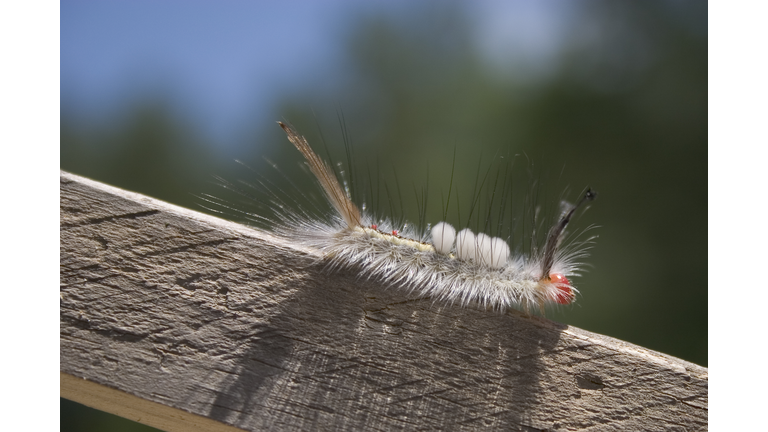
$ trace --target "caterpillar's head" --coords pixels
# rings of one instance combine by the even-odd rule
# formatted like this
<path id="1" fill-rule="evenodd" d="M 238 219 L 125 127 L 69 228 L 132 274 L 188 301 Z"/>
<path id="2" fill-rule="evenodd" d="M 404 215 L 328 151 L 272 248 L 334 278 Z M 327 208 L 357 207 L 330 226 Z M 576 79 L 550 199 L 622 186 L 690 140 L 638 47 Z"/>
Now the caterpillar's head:
<path id="1" fill-rule="evenodd" d="M 555 301 L 560 304 L 570 304 L 575 298 L 574 291 L 568 279 L 563 274 L 557 273 L 553 273 L 549 275 L 549 282 L 556 287 L 555 296 Z"/>
<path id="2" fill-rule="evenodd" d="M 554 303 L 565 305 L 572 303 L 575 299 L 576 291 L 565 276 L 561 273 L 551 273 L 548 277 L 544 277 L 538 280 L 535 287 L 539 304 L 543 312 L 543 305 Z"/>

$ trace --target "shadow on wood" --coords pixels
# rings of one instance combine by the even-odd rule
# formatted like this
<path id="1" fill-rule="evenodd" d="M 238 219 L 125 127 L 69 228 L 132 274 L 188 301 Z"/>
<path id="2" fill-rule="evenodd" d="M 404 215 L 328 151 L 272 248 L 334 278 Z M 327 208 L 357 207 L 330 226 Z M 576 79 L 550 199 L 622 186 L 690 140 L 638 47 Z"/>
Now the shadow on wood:
<path id="1" fill-rule="evenodd" d="M 61 331 L 60 348 L 61 372 L 168 407 L 169 413 L 180 410 L 246 430 L 369 430 L 414 429 L 452 430 L 475 429 L 522 430 L 691 430 L 707 428 L 707 368 L 600 335 L 513 311 L 504 314 L 442 305 L 342 273 L 325 273 L 316 251 L 301 250 L 262 232 L 61 172 Z M 61 395 L 105 411 L 121 414 L 120 402 L 77 400 L 76 391 Z M 157 426 L 172 430 L 186 430 L 182 424 Z"/>

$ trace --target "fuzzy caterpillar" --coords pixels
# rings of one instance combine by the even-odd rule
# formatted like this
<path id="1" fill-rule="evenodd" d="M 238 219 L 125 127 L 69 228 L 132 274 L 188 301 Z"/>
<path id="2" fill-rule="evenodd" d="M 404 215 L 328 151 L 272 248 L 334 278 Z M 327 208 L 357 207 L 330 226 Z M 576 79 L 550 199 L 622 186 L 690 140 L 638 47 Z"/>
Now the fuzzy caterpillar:
<path id="1" fill-rule="evenodd" d="M 387 284 L 404 286 L 411 291 L 438 301 L 463 305 L 475 304 L 498 310 L 514 308 L 543 311 L 545 306 L 551 304 L 568 304 L 574 301 L 577 292 L 568 279 L 578 271 L 577 260 L 586 256 L 583 245 L 591 241 L 581 242 L 580 247 L 566 252 L 561 247 L 565 229 L 574 213 L 583 204 L 596 198 L 596 193 L 589 189 L 576 204 L 569 204 L 556 224 L 550 228 L 542 252 L 531 257 L 511 255 L 509 245 L 503 239 L 465 229 L 458 232 L 446 222 L 440 222 L 431 229 L 430 243 L 414 240 L 414 232 L 390 231 L 379 229 L 372 216 L 360 211 L 339 183 L 332 168 L 313 151 L 306 140 L 291 126 L 279 121 L 289 140 L 302 154 L 330 204 L 337 213 L 326 222 L 311 219 L 299 213 L 284 213 L 288 220 L 273 229 L 277 234 L 291 241 L 322 251 L 331 269 L 354 267 L 360 270 L 362 276 L 383 281 Z"/>

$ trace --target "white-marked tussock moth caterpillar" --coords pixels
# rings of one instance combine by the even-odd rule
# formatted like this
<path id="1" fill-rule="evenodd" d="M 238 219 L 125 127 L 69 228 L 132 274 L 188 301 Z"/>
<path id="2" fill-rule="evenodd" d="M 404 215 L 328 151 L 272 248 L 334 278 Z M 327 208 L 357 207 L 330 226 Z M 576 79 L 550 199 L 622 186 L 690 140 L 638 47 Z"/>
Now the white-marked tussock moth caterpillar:
<path id="1" fill-rule="evenodd" d="M 515 307 L 526 311 L 541 310 L 548 304 L 570 304 L 575 298 L 576 291 L 567 277 L 579 274 L 579 260 L 585 257 L 590 238 L 570 248 L 561 248 L 565 229 L 575 212 L 582 204 L 595 198 L 597 194 L 588 189 L 576 204 L 566 204 L 557 222 L 549 229 L 543 248 L 530 256 L 513 256 L 506 241 L 498 237 L 493 238 L 483 233 L 474 233 L 468 228 L 459 231 L 445 222 L 439 222 L 432 227 L 426 241 L 418 241 L 410 233 L 384 228 L 371 216 L 360 210 L 339 182 L 333 169 L 312 150 L 306 139 L 291 126 L 280 122 L 290 141 L 302 153 L 328 201 L 336 213 L 327 221 L 308 220 L 300 213 L 288 213 L 286 222 L 273 228 L 277 234 L 292 241 L 320 250 L 331 268 L 352 267 L 358 269 L 363 277 L 380 280 L 388 284 L 403 286 L 417 294 L 430 297 L 438 301 L 463 305 L 476 304 L 499 310 Z"/>
<path id="2" fill-rule="evenodd" d="M 356 269 L 362 277 L 402 287 L 420 296 L 428 297 L 438 302 L 467 306 L 473 304 L 497 310 L 515 308 L 527 311 L 543 311 L 546 306 L 573 303 L 577 292 L 568 278 L 578 275 L 594 236 L 578 241 L 564 242 L 565 230 L 576 210 L 596 197 L 596 193 L 588 189 L 575 204 L 563 203 L 560 215 L 548 230 L 542 247 L 536 247 L 527 254 L 511 252 L 507 240 L 464 228 L 458 231 L 445 221 L 421 228 L 422 235 L 410 224 L 377 217 L 367 211 L 365 204 L 360 209 L 352 200 L 346 180 L 341 184 L 331 165 L 321 158 L 292 126 L 279 122 L 289 140 L 304 156 L 307 166 L 321 188 L 324 197 L 333 210 L 331 214 L 321 211 L 309 211 L 290 198 L 287 193 L 265 178 L 248 187 L 265 192 L 269 210 L 275 215 L 274 220 L 260 214 L 246 213 L 250 219 L 267 226 L 277 235 L 289 241 L 321 252 L 329 270 L 344 268 Z M 224 187 L 245 196 L 235 185 L 219 178 Z M 220 200 L 209 196 L 208 202 L 234 210 Z M 308 193 L 293 185 L 303 197 L 308 198 Z"/>

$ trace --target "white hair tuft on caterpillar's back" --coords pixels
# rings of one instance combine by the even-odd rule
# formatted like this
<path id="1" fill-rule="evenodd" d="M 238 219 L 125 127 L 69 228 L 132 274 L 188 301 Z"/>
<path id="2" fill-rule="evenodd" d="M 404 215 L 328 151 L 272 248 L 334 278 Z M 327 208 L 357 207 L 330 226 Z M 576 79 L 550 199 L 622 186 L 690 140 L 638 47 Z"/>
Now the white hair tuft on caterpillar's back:
<path id="1" fill-rule="evenodd" d="M 544 311 L 545 306 L 572 304 L 577 292 L 568 278 L 578 274 L 580 264 L 593 237 L 565 249 L 561 247 L 565 229 L 575 212 L 583 204 L 596 198 L 596 192 L 588 189 L 577 203 L 566 205 L 558 221 L 549 229 L 543 248 L 529 256 L 514 256 L 504 239 L 465 229 L 458 231 L 447 222 L 439 222 L 432 227 L 426 242 L 419 241 L 412 230 L 386 230 L 370 216 L 360 211 L 340 184 L 332 168 L 311 149 L 306 139 L 291 126 L 278 121 L 296 148 L 303 154 L 311 171 L 321 186 L 328 201 L 337 213 L 326 221 L 313 220 L 300 213 L 283 212 L 284 222 L 272 228 L 276 234 L 289 240 L 321 251 L 330 269 L 355 268 L 364 277 L 403 287 L 412 292 L 442 302 L 464 306 L 475 304 L 497 310 L 516 308 L 525 311 Z"/>

